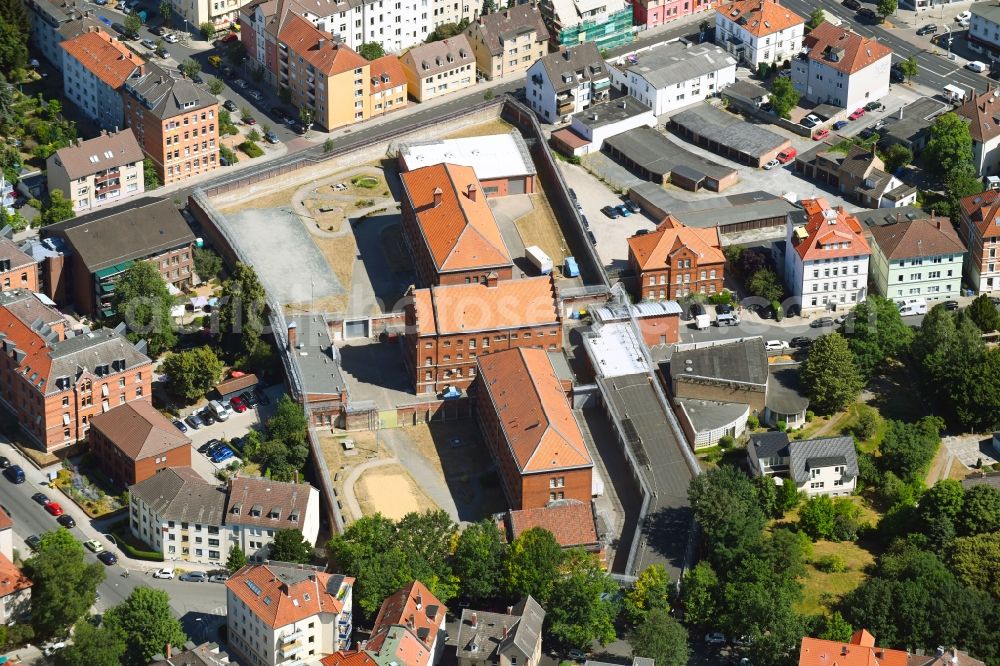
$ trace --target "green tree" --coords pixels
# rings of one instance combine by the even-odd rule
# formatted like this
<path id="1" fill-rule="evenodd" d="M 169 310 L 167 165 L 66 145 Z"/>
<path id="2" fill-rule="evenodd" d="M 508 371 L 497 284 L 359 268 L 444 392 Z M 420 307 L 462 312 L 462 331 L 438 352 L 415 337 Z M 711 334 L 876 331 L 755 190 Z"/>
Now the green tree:
<path id="1" fill-rule="evenodd" d="M 754 273 L 747 283 L 747 288 L 751 294 L 756 295 L 769 301 L 780 301 L 784 293 L 784 287 L 780 279 L 774 271 L 769 268 L 762 268 Z"/>
<path id="2" fill-rule="evenodd" d="M 247 141 L 254 142 L 259 142 L 261 139 L 261 135 L 259 131 L 255 128 L 249 131 L 246 136 Z"/>
<path id="3" fill-rule="evenodd" d="M 701 561 L 684 574 L 681 592 L 681 596 L 684 606 L 684 618 L 688 624 L 700 627 L 707 627 L 712 625 L 717 618 L 719 589 L 720 583 L 715 572 L 707 561 Z"/>
<path id="4" fill-rule="evenodd" d="M 245 553 L 239 545 L 240 544 L 234 544 L 230 551 L 229 555 L 227 559 L 226 568 L 231 574 L 237 571 L 247 564 L 248 561 Z"/>
<path id="5" fill-rule="evenodd" d="M 454 573 L 460 579 L 462 595 L 473 602 L 482 602 L 498 597 L 501 591 L 503 564 L 506 555 L 507 545 L 495 521 L 485 519 L 479 522 L 469 525 L 458 537 L 453 558 Z"/>
<path id="6" fill-rule="evenodd" d="M 214 24 L 210 22 L 202 22 L 199 26 L 199 31 L 205 41 L 210 40 L 216 31 Z"/>
<path id="7" fill-rule="evenodd" d="M 893 14 L 897 11 L 898 5 L 898 0 L 877 0 L 876 11 L 880 17 L 884 20 L 884 18 Z"/>
<path id="8" fill-rule="evenodd" d="M 208 85 L 207 83 L 210 92 L 214 95 L 220 95 L 223 91 L 225 87 L 223 81 L 216 77 L 209 78 Z"/>
<path id="9" fill-rule="evenodd" d="M 849 349 L 854 355 L 855 366 L 862 377 L 867 380 L 877 372 L 885 369 L 893 361 L 909 350 L 914 336 L 912 329 L 904 322 L 895 303 L 889 299 L 876 295 L 869 295 L 866 301 L 856 305 L 845 325 L 845 335 Z"/>
<path id="10" fill-rule="evenodd" d="M 237 346 L 241 355 L 252 354 L 259 342 L 263 327 L 263 316 L 266 304 L 266 294 L 254 269 L 245 263 L 238 262 L 228 280 L 223 284 L 219 316 L 220 336 L 223 341 Z"/>
<path id="11" fill-rule="evenodd" d="M 280 561 L 305 564 L 310 562 L 313 557 L 313 548 L 304 537 L 301 531 L 296 529 L 281 529 L 276 532 L 269 551 L 269 559 Z"/>
<path id="12" fill-rule="evenodd" d="M 689 485 L 688 496 L 695 515 L 709 543 L 709 559 L 717 571 L 729 570 L 739 561 L 761 547 L 763 527 L 767 519 L 757 500 L 757 492 L 750 478 L 740 469 L 729 465 L 710 470 L 694 478 Z"/>
<path id="13" fill-rule="evenodd" d="M 959 534 L 965 536 L 991 532 L 1000 532 L 1000 489 L 984 484 L 974 486 L 965 491 L 963 499 L 963 505 L 961 514 L 955 523 Z"/>
<path id="14" fill-rule="evenodd" d="M 815 635 L 821 639 L 845 643 L 849 642 L 854 631 L 852 626 L 843 617 L 839 611 L 834 611 L 830 614 L 821 616 L 817 625 Z"/>
<path id="15" fill-rule="evenodd" d="M 482 14 L 484 15 L 493 13 L 497 11 L 497 5 L 495 0 L 483 0 L 481 15 Z"/>
<path id="16" fill-rule="evenodd" d="M 72 644 L 55 653 L 55 662 L 57 666 L 119 666 L 126 649 L 125 637 L 118 631 L 110 629 L 105 626 L 94 626 L 90 621 L 80 621 L 74 627 Z"/>
<path id="17" fill-rule="evenodd" d="M 970 163 L 958 164 L 946 173 L 945 180 L 945 189 L 948 196 L 948 205 L 947 212 L 950 217 L 960 217 L 960 201 L 964 198 L 982 192 L 983 184 L 976 168 Z"/>
<path id="18" fill-rule="evenodd" d="M 155 263 L 147 261 L 135 261 L 116 281 L 114 304 L 118 316 L 129 328 L 128 338 L 134 342 L 144 338 L 148 340 L 149 350 L 153 355 L 157 356 L 173 347 L 177 339 L 170 312 L 175 300 L 169 292 L 167 285 Z"/>
<path id="19" fill-rule="evenodd" d="M 423 581 L 439 600 L 446 603 L 458 594 L 458 580 L 454 575 L 450 560 L 457 536 L 457 526 L 447 513 L 441 510 L 418 512 L 412 512 L 404 516 L 397 524 L 400 547 L 411 556 L 413 577 Z"/>
<path id="20" fill-rule="evenodd" d="M 965 493 L 961 483 L 952 479 L 944 479 L 936 483 L 921 496 L 919 508 L 920 516 L 924 523 L 929 526 L 942 520 L 946 519 L 954 523 L 963 512 L 964 499 Z"/>
<path id="21" fill-rule="evenodd" d="M 469 21 L 463 18 L 459 23 L 445 23 L 438 26 L 428 35 L 427 42 L 429 43 L 451 38 L 463 32 L 468 27 Z"/>
<path id="22" fill-rule="evenodd" d="M 203 70 L 199 62 L 189 58 L 179 65 L 179 69 L 187 78 L 192 79 Z"/>
<path id="23" fill-rule="evenodd" d="M 323 144 L 323 153 L 327 154 L 332 152 L 335 146 L 335 141 L 331 138 L 327 138 Z"/>
<path id="24" fill-rule="evenodd" d="M 835 513 L 833 501 L 829 496 L 823 495 L 811 497 L 799 511 L 799 527 L 814 540 L 831 539 L 834 531 L 835 521 Z"/>
<path id="25" fill-rule="evenodd" d="M 27 35 L 19 31 L 17 27 L 4 18 L 0 16 L 0 71 L 10 73 L 25 66 L 28 60 Z"/>
<path id="26" fill-rule="evenodd" d="M 29 224 L 28 220 L 18 211 L 16 210 L 12 213 L 8 213 L 6 209 L 0 206 L 0 228 L 6 226 L 10 226 L 12 230 L 16 232 L 24 230 L 28 228 Z"/>
<path id="27" fill-rule="evenodd" d="M 809 19 L 806 24 L 806 30 L 809 31 L 813 30 L 825 21 L 825 13 L 822 8 L 816 7 L 810 14 Z"/>
<path id="28" fill-rule="evenodd" d="M 973 156 L 972 140 L 968 125 L 963 119 L 953 112 L 949 112 L 935 118 L 930 129 L 930 138 L 923 152 L 924 161 L 933 172 L 941 176 L 945 176 L 957 167 L 972 164 Z"/>
<path id="29" fill-rule="evenodd" d="M 669 610 L 670 605 L 669 600 L 671 589 L 671 583 L 669 575 L 662 564 L 652 564 L 642 571 L 623 597 L 623 611 L 627 620 L 634 625 L 640 625 L 652 611 L 661 610 Z"/>
<path id="30" fill-rule="evenodd" d="M 290 462 L 298 469 L 303 466 L 308 456 L 308 448 L 306 442 L 308 422 L 301 406 L 287 394 L 283 394 L 278 402 L 274 414 L 267 420 L 267 428 L 270 438 L 280 442 L 289 450 Z"/>
<path id="31" fill-rule="evenodd" d="M 767 517 L 777 518 L 783 515 L 784 511 L 780 505 L 778 494 L 779 492 L 773 476 L 762 475 L 753 479 L 753 482 L 757 496 L 757 500 L 761 509 Z"/>
<path id="32" fill-rule="evenodd" d="M 364 42 L 358 49 L 358 53 L 364 58 L 369 61 L 373 61 L 386 55 L 384 48 L 380 42 Z"/>
<path id="33" fill-rule="evenodd" d="M 48 203 L 44 208 L 41 215 L 41 223 L 43 226 L 60 222 L 65 220 L 74 218 L 76 215 L 73 209 L 72 200 L 66 198 L 63 192 L 58 189 L 51 189 L 49 195 L 49 199 Z"/>
<path id="34" fill-rule="evenodd" d="M 132 35 L 138 35 L 142 27 L 142 22 L 139 16 L 134 12 L 130 12 L 123 20 L 123 24 L 127 32 Z"/>
<path id="35" fill-rule="evenodd" d="M 173 7 L 169 0 L 162 0 L 159 5 L 158 8 L 164 26 L 169 26 L 171 23 Z"/>
<path id="36" fill-rule="evenodd" d="M 974 536 L 956 538 L 949 549 L 949 566 L 961 583 L 989 594 L 996 600 L 1000 600 L 1000 532 L 978 534 Z"/>
<path id="37" fill-rule="evenodd" d="M 782 514 L 786 513 L 796 507 L 799 501 L 799 493 L 793 481 L 789 479 L 784 479 L 778 489 L 778 505 L 782 510 Z"/>
<path id="38" fill-rule="evenodd" d="M 787 528 L 781 527 L 773 529 L 771 536 L 766 542 L 762 554 L 775 570 L 782 572 L 785 577 L 792 579 L 800 578 L 805 575 L 807 562 L 812 558 L 812 543 L 805 533 Z"/>
<path id="39" fill-rule="evenodd" d="M 87 564 L 82 546 L 68 530 L 61 529 L 43 534 L 35 554 L 25 562 L 25 569 L 33 583 L 31 597 L 31 622 L 38 636 L 62 636 L 73 625 L 85 615 L 96 599 L 96 590 L 105 577 L 104 565 L 96 562 Z"/>
<path id="40" fill-rule="evenodd" d="M 308 107 L 303 106 L 299 108 L 299 120 L 305 127 L 307 132 L 312 127 L 314 116 L 313 110 Z"/>
<path id="41" fill-rule="evenodd" d="M 779 117 L 787 119 L 790 117 L 790 112 L 798 103 L 800 98 L 800 94 L 793 85 L 790 78 L 780 77 L 776 77 L 771 84 L 770 100 L 774 111 Z"/>
<path id="42" fill-rule="evenodd" d="M 143 165 L 144 187 L 147 191 L 158 189 L 162 184 L 153 162 L 150 158 L 144 158 Z"/>
<path id="43" fill-rule="evenodd" d="M 605 646 L 616 639 L 614 624 L 618 609 L 612 599 L 618 587 L 602 568 L 596 557 L 579 547 L 566 552 L 562 565 L 563 574 L 556 578 L 551 596 L 546 605 L 547 634 L 558 643 L 567 647 L 588 648 L 596 641 Z"/>
<path id="44" fill-rule="evenodd" d="M 207 247 L 197 247 L 194 251 L 193 258 L 195 270 L 199 277 L 204 280 L 208 280 L 216 278 L 221 274 L 223 264 L 222 259 L 215 251 Z"/>
<path id="45" fill-rule="evenodd" d="M 886 170 L 891 173 L 912 163 L 914 157 L 912 152 L 908 147 L 894 143 L 887 148 L 883 157 Z"/>
<path id="46" fill-rule="evenodd" d="M 882 418 L 878 411 L 868 405 L 860 404 L 857 409 L 858 415 L 858 420 L 852 429 L 853 434 L 860 440 L 868 440 L 876 435 L 883 422 Z"/>
<path id="47" fill-rule="evenodd" d="M 31 22 L 25 4 L 16 0 L 0 0 L 0 18 L 7 23 L 22 36 L 24 42 L 26 43 L 29 36 Z"/>
<path id="48" fill-rule="evenodd" d="M 939 425 L 928 416 L 916 424 L 893 420 L 887 421 L 887 428 L 880 446 L 881 456 L 878 460 L 884 471 L 890 471 L 904 481 L 911 481 L 921 478 L 932 461 L 940 442 Z"/>
<path id="49" fill-rule="evenodd" d="M 632 648 L 633 657 L 643 657 L 653 659 L 658 666 L 686 666 L 690 657 L 687 630 L 674 619 L 665 609 L 656 608 L 651 610 L 629 635 L 628 640 Z"/>
<path id="50" fill-rule="evenodd" d="M 171 393 L 192 402 L 208 393 L 220 380 L 225 365 L 207 345 L 180 352 L 172 353 L 165 357 L 161 367 L 162 371 L 169 376 L 168 386 Z"/>
<path id="51" fill-rule="evenodd" d="M 171 610 L 168 593 L 140 585 L 134 589 L 122 603 L 108 610 L 104 616 L 103 623 L 111 631 L 119 632 L 125 638 L 126 650 L 121 662 L 125 666 L 144 666 L 149 663 L 154 655 L 162 653 L 166 645 L 183 645 L 188 639 Z"/>
<path id="52" fill-rule="evenodd" d="M 297 469 L 289 460 L 289 449 L 282 441 L 272 439 L 262 442 L 257 448 L 255 453 L 250 459 L 258 465 L 270 478 L 281 481 L 291 481 Z"/>
<path id="53" fill-rule="evenodd" d="M 819 412 L 831 414 L 843 409 L 857 398 L 863 386 L 863 379 L 847 341 L 838 332 L 818 337 L 811 347 L 809 355 L 801 368 L 801 381 L 813 407 Z"/>
<path id="54" fill-rule="evenodd" d="M 900 71 L 906 78 L 908 82 L 915 76 L 917 75 L 919 68 L 917 60 L 911 56 L 898 63 L 898 67 Z"/>
<path id="55" fill-rule="evenodd" d="M 563 551 L 551 532 L 542 528 L 532 528 L 521 533 L 510 546 L 508 556 L 504 564 L 504 587 L 511 597 L 519 598 L 530 595 L 545 606 L 551 596 L 563 557 Z"/>
<path id="56" fill-rule="evenodd" d="M 981 294 L 972 301 L 972 303 L 967 307 L 965 312 L 969 317 L 979 328 L 982 332 L 988 332 L 1000 330 L 1000 312 L 990 299 L 986 294 Z"/>

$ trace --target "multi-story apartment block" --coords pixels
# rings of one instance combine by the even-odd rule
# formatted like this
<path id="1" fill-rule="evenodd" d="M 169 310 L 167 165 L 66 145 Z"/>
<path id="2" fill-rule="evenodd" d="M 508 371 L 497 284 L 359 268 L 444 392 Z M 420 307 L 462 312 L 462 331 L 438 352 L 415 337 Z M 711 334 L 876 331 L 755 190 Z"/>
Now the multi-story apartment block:
<path id="1" fill-rule="evenodd" d="M 467 608 L 462 609 L 459 624 L 456 653 L 458 666 L 511 666 L 515 665 L 538 666 L 542 655 L 542 640 L 545 611 L 535 599 L 528 595 L 512 607 L 508 607 L 506 614 Z"/>
<path id="2" fill-rule="evenodd" d="M 371 64 L 345 44 L 336 42 L 330 34 L 320 30 L 307 20 L 290 13 L 278 34 L 278 84 L 290 90 L 292 104 L 300 108 L 309 108 L 313 110 L 314 123 L 328 130 L 368 119 L 371 108 Z"/>
<path id="3" fill-rule="evenodd" d="M 63 71 L 63 52 L 61 42 L 72 39 L 85 32 L 95 29 L 103 28 L 104 24 L 97 21 L 93 10 L 79 8 L 73 4 L 51 0 L 27 0 L 25 4 L 29 12 L 31 28 L 30 41 L 49 63 L 58 71 Z"/>
<path id="4" fill-rule="evenodd" d="M 955 298 L 960 295 L 963 263 L 967 251 L 948 217 L 932 217 L 927 219 L 903 220 L 890 224 L 869 227 L 871 238 L 870 281 L 877 292 L 885 297 L 902 300 L 912 297 L 931 299 Z"/>
<path id="5" fill-rule="evenodd" d="M 971 93 L 954 112 L 967 121 L 973 144 L 973 165 L 981 176 L 1000 175 L 1000 90 L 994 89 L 992 84 L 987 84 L 987 91 L 981 94 Z"/>
<path id="6" fill-rule="evenodd" d="M 598 50 L 609 49 L 629 43 L 634 40 L 633 15 L 633 5 L 625 0 L 598 0 L 594 2 L 586 0 L 541 0 L 539 6 L 546 24 L 549 28 L 551 42 L 554 47 L 568 47 L 588 42 L 595 44 Z"/>
<path id="7" fill-rule="evenodd" d="M 353 594 L 354 579 L 343 575 L 326 573 L 325 568 L 274 562 L 249 564 L 238 571 L 227 581 L 227 611 L 228 643 L 240 662 L 249 666 L 270 666 L 315 663 L 322 657 L 348 648 L 352 628 Z"/>
<path id="8" fill-rule="evenodd" d="M 699 12 L 711 9 L 713 5 L 713 0 L 636 0 L 633 7 L 635 25 L 644 26 L 648 29 L 656 27 L 668 22 Z"/>
<path id="9" fill-rule="evenodd" d="M 277 530 L 292 529 L 300 531 L 307 542 L 314 545 L 319 531 L 319 491 L 307 484 L 285 483 L 259 478 L 235 478 L 222 485 L 208 482 L 190 467 L 168 467 L 148 478 L 129 487 L 131 533 L 167 560 L 207 563 L 224 563 L 233 547 L 238 545 L 247 556 L 259 560 L 265 560 Z"/>
<path id="10" fill-rule="evenodd" d="M 697 228 L 685 226 L 669 214 L 652 233 L 631 236 L 628 240 L 629 250 L 629 264 L 636 273 L 637 298 L 648 300 L 674 300 L 693 294 L 713 294 L 722 291 L 724 275 L 725 257 L 722 252 L 717 227 Z"/>
<path id="11" fill-rule="evenodd" d="M 517 348 L 481 356 L 478 360 L 479 373 L 476 383 L 476 404 L 480 429 L 496 465 L 508 503 L 513 510 L 539 508 L 558 500 L 570 499 L 589 504 L 592 496 L 593 463 L 561 382 L 555 372 L 545 349 Z"/>
<path id="12" fill-rule="evenodd" d="M 173 423 L 153 407 L 150 402 L 137 400 L 116 407 L 92 418 L 89 436 L 90 452 L 99 462 L 100 468 L 111 481 L 122 488 L 138 483 L 169 467 L 191 467 L 191 440 L 177 429 Z"/>
<path id="13" fill-rule="evenodd" d="M 49 191 L 59 189 L 72 202 L 74 211 L 79 214 L 107 205 L 119 203 L 126 199 L 142 195 L 144 191 L 143 152 L 131 129 L 125 129 L 114 133 L 103 132 L 100 136 L 84 141 L 78 139 L 73 145 L 60 149 L 48 158 L 46 171 Z"/>
<path id="14" fill-rule="evenodd" d="M 513 5 L 502 11 L 481 15 L 467 27 L 465 32 L 476 59 L 477 74 L 489 80 L 526 71 L 531 64 L 548 53 L 549 33 L 538 7 L 530 4 Z"/>
<path id="15" fill-rule="evenodd" d="M 405 311 L 406 328 L 404 362 L 419 394 L 436 393 L 448 388 L 465 389 L 475 380 L 478 356 L 509 348 L 526 347 L 557 351 L 563 348 L 562 327 L 551 278 L 547 276 L 500 281 L 491 276 L 485 284 L 478 283 L 441 286 L 412 290 Z"/>
<path id="16" fill-rule="evenodd" d="M 528 104 L 545 123 L 568 122 L 572 115 L 581 111 L 592 105 L 608 101 L 611 82 L 608 69 L 594 42 L 583 42 L 576 46 L 561 49 L 538 60 L 528 69 L 526 76 L 526 94 Z"/>
<path id="17" fill-rule="evenodd" d="M 421 102 L 473 86 L 476 81 L 476 59 L 468 39 L 464 33 L 450 38 L 413 47 L 406 52 L 400 60 L 407 79 L 409 94 Z"/>
<path id="18" fill-rule="evenodd" d="M 689 43 L 672 42 L 638 54 L 636 64 L 613 65 L 609 66 L 613 83 L 652 110 L 654 115 L 659 116 L 679 108 L 693 104 L 715 95 L 736 80 L 736 60 L 720 47 L 710 44 L 693 45 Z"/>
<path id="19" fill-rule="evenodd" d="M 132 128 L 144 152 L 151 160 L 162 183 L 166 185 L 215 170 L 219 168 L 218 99 L 205 88 L 187 79 L 174 77 L 157 65 L 147 64 L 141 76 L 129 79 L 124 86 L 125 114 L 127 125 Z"/>
<path id="20" fill-rule="evenodd" d="M 959 228 L 959 233 L 967 251 L 964 268 L 965 275 L 972 287 L 981 293 L 990 292 L 1000 289 L 1000 261 L 997 256 L 1000 251 L 1000 192 L 992 189 L 979 194 L 972 195 L 961 200 L 961 218 Z"/>
<path id="21" fill-rule="evenodd" d="M 60 45 L 63 50 L 63 89 L 65 96 L 87 116 L 105 130 L 116 131 L 124 125 L 123 102 L 120 91 L 126 81 L 139 75 L 144 61 L 115 37 L 99 29 L 91 29 L 72 39 L 62 41 Z"/>
<path id="22" fill-rule="evenodd" d="M 862 36 L 828 22 L 823 22 L 803 38 L 803 51 L 792 60 L 791 76 L 793 84 L 806 100 L 819 104 L 829 104 L 853 110 L 888 94 L 892 56 L 892 50 L 875 39 Z"/>
<path id="23" fill-rule="evenodd" d="M 415 266 L 421 286 L 452 284 L 485 283 L 488 276 L 493 275 L 499 280 L 510 280 L 513 274 L 513 263 L 486 197 L 472 167 L 446 163 L 422 167 L 400 174 L 404 190 L 401 207 L 404 236 Z"/>
<path id="24" fill-rule="evenodd" d="M 971 14 L 968 35 L 969 40 L 986 46 L 988 50 L 993 51 L 1000 49 L 1000 5 L 991 0 L 979 2 L 972 5 L 970 9 Z M 929 5 L 931 0 L 914 0 L 922 5 Z M 907 0 L 900 4 L 905 5 Z"/>
<path id="25" fill-rule="evenodd" d="M 482 7 L 482 3 L 472 0 L 432 0 L 432 25 L 433 29 L 445 24 L 460 24 L 463 20 L 471 22 L 478 16 Z"/>
<path id="26" fill-rule="evenodd" d="M 715 23 L 715 41 L 745 64 L 755 69 L 762 63 L 779 64 L 797 55 L 802 47 L 805 20 L 775 0 L 736 0 L 717 7 Z"/>
<path id="27" fill-rule="evenodd" d="M 0 237 L 0 289 L 5 292 L 14 289 L 30 290 L 30 292 L 40 292 L 39 266 L 33 258 L 20 249 L 18 245 L 8 238 Z"/>
<path id="28" fill-rule="evenodd" d="M 108 318 L 114 315 L 115 281 L 136 261 L 149 261 L 155 265 L 166 282 L 182 290 L 193 285 L 193 254 L 195 238 L 185 220 L 170 200 L 150 197 L 144 197 L 125 204 L 45 227 L 43 237 L 61 239 L 69 256 L 69 274 L 63 278 L 72 291 L 73 301 L 78 311 L 96 317 Z"/>
<path id="29" fill-rule="evenodd" d="M 370 62 L 370 92 L 369 97 L 370 107 L 368 117 L 376 117 L 392 111 L 400 110 L 408 105 L 408 86 L 405 74 L 400 61 L 396 55 L 387 55 Z"/>
<path id="30" fill-rule="evenodd" d="M 0 363 L 0 400 L 16 418 L 26 436 L 44 451 L 50 452 L 85 438 L 93 417 L 127 402 L 150 399 L 152 366 L 150 359 L 127 340 L 125 336 L 108 329 L 100 329 L 66 338 L 62 328 L 52 329 L 40 321 L 25 322 L 9 306 L 0 306 L 0 329 L 4 353 Z"/>
<path id="31" fill-rule="evenodd" d="M 803 311 L 822 309 L 835 310 L 840 304 L 850 308 L 866 299 L 867 281 L 870 250 L 859 221 L 841 207 L 832 209 L 824 198 L 801 200 L 802 210 L 788 213 L 784 266 L 784 279 L 792 297 L 799 300 Z"/>

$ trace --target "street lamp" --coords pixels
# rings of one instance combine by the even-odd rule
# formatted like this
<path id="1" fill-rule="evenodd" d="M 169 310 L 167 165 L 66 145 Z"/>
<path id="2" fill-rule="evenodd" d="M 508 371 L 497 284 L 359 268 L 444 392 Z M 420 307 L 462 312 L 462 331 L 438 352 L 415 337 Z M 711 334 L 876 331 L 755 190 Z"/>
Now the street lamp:
<path id="1" fill-rule="evenodd" d="M 951 33 L 950 27 L 947 25 L 943 25 L 944 28 L 947 34 L 946 39 L 946 43 L 947 49 L 948 59 L 951 60 L 951 52 L 950 48 L 952 40 L 950 33 Z"/>

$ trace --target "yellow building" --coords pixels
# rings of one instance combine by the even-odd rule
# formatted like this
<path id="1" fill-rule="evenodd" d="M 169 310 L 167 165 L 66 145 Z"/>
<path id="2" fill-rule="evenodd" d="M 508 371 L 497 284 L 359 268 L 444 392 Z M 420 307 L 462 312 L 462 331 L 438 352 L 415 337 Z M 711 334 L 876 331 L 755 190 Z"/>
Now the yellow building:
<path id="1" fill-rule="evenodd" d="M 419 103 L 475 85 L 476 81 L 476 59 L 465 33 L 451 38 L 415 46 L 405 53 L 400 59 L 407 81 L 409 94 Z"/>
<path id="2" fill-rule="evenodd" d="M 328 130 L 362 121 L 371 116 L 371 64 L 352 49 L 334 40 L 330 34 L 320 30 L 300 16 L 290 13 L 278 34 L 278 84 L 288 88 L 291 94 L 291 103 L 297 108 L 312 108 L 314 124 Z"/>
<path id="3" fill-rule="evenodd" d="M 408 85 L 402 66 L 398 57 L 394 55 L 387 55 L 370 62 L 370 102 L 369 117 L 376 117 L 392 111 L 400 110 L 408 105 Z"/>

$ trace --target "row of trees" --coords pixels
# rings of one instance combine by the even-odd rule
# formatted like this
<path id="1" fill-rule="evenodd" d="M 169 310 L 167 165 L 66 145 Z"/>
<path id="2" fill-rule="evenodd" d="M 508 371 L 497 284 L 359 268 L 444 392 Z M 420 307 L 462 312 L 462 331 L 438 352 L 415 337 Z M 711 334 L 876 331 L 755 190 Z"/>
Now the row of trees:
<path id="1" fill-rule="evenodd" d="M 961 198 L 981 192 L 983 187 L 973 160 L 973 144 L 969 127 L 965 120 L 952 111 L 936 118 L 930 128 L 930 138 L 923 152 L 924 161 L 929 171 L 940 179 L 944 186 L 945 196 L 944 200 L 934 203 L 933 208 L 940 213 L 956 219 L 960 216 L 959 202 Z"/>

